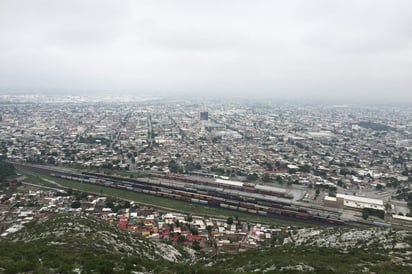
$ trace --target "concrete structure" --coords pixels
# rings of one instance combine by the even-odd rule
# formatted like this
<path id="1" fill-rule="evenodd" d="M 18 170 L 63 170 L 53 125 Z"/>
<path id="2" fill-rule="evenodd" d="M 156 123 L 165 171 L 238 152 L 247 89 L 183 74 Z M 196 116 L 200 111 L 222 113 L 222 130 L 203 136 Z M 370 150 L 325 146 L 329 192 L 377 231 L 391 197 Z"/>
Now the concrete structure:
<path id="1" fill-rule="evenodd" d="M 330 196 L 325 196 L 324 201 L 324 205 L 330 207 L 342 208 L 344 204 L 344 200 L 343 198 L 339 198 Z"/>
<path id="2" fill-rule="evenodd" d="M 347 207 L 361 209 L 365 208 L 369 208 L 381 210 L 385 210 L 385 207 L 383 201 L 379 199 L 375 199 L 356 196 L 352 195 L 338 194 L 336 196 L 337 199 L 343 199 L 343 205 Z"/>
<path id="3" fill-rule="evenodd" d="M 205 121 L 209 120 L 208 119 L 208 112 L 204 111 L 200 112 L 200 120 Z"/>

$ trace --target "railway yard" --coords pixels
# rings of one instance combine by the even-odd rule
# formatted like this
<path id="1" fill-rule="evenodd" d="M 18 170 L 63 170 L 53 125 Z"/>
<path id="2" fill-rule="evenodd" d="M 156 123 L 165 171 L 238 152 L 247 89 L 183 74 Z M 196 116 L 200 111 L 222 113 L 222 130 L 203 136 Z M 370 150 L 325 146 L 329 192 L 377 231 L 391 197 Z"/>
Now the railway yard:
<path id="1" fill-rule="evenodd" d="M 311 222 L 342 225 L 346 223 L 340 217 L 343 209 L 327 207 L 311 203 L 299 201 L 305 194 L 304 190 L 299 197 L 295 197 L 286 189 L 260 183 L 246 183 L 220 179 L 204 178 L 189 176 L 173 176 L 151 173 L 148 177 L 136 179 L 90 172 L 83 172 L 67 169 L 44 166 L 14 163 L 17 168 L 53 177 L 112 188 L 135 192 L 212 207 L 219 208 L 277 218 L 288 218 Z"/>
<path id="2" fill-rule="evenodd" d="M 226 211 L 252 215 L 257 218 L 288 218 L 310 222 L 340 224 L 354 222 L 371 223 L 375 222 L 412 221 L 411 213 L 412 197 L 410 187 L 412 167 L 410 163 L 410 108 L 381 108 L 352 106 L 306 105 L 249 102 L 212 102 L 188 101 L 179 103 L 165 99 L 160 101 L 111 104 L 94 102 L 64 104 L 60 102 L 49 104 L 25 103 L 23 108 L 16 107 L 12 102 L 5 104 L 0 126 L 2 130 L 1 155 L 18 167 L 46 175 L 48 180 L 65 180 L 65 187 L 81 188 L 85 191 L 101 191 L 108 195 L 121 192 L 129 200 L 140 199 L 149 205 L 152 200 L 165 207 L 197 208 L 201 211 Z"/>

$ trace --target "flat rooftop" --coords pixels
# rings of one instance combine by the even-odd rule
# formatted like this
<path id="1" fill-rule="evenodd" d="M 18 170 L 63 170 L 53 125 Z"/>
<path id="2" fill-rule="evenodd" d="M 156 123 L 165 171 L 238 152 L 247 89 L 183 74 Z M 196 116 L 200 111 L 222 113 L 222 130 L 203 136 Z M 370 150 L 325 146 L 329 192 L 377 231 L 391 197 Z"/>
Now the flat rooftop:
<path id="1" fill-rule="evenodd" d="M 357 202 L 370 204 L 383 206 L 384 204 L 382 200 L 378 199 L 369 198 L 365 197 L 356 196 L 352 195 L 340 194 L 336 194 L 337 199 L 338 198 L 342 198 L 346 201 L 347 200 Z"/>

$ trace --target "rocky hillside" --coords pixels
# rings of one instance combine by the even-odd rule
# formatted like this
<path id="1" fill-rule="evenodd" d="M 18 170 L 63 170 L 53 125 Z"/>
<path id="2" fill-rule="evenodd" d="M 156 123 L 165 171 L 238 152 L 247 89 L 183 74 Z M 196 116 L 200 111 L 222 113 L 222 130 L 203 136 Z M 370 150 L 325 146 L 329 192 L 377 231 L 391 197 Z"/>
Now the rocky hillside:
<path id="1" fill-rule="evenodd" d="M 304 228 L 291 231 L 288 238 L 285 239 L 284 244 L 290 243 L 295 246 L 311 246 L 333 248 L 343 250 L 347 250 L 355 248 L 361 249 L 365 251 L 369 249 L 375 250 L 376 248 L 384 250 L 399 250 L 399 251 L 411 249 L 411 242 L 412 232 L 405 230 L 399 230 L 385 229 L 373 227 L 374 228 L 362 229 L 334 228 Z"/>
<path id="2" fill-rule="evenodd" d="M 368 228 L 364 229 L 343 227 L 325 228 L 297 228 L 275 235 L 265 248 L 241 252 L 237 254 L 225 254 L 217 252 L 195 255 L 191 250 L 141 238 L 120 230 L 100 219 L 90 216 L 59 215 L 54 217 L 34 221 L 18 232 L 10 235 L 6 238 L 0 238 L 0 273 L 205 273 L 412 273 L 412 231 L 383 228 Z"/>
<path id="3" fill-rule="evenodd" d="M 104 221 L 95 217 L 87 216 L 60 215 L 45 219 L 40 219 L 26 225 L 24 229 L 0 241 L 2 247 L 0 251 L 0 267 L 10 273 L 31 271 L 35 270 L 44 273 L 51 273 L 76 271 L 93 272 L 145 271 L 153 271 L 165 268 L 172 263 L 185 263 L 191 260 L 191 250 L 182 248 L 179 250 L 171 245 L 142 238 L 120 230 Z"/>
<path id="4" fill-rule="evenodd" d="M 397 230 L 385 228 L 367 228 L 363 229 L 342 227 L 335 228 L 306 228 L 290 230 L 287 236 L 282 238 L 280 243 L 275 241 L 271 247 L 258 250 L 253 250 L 233 255 L 223 254 L 213 259 L 204 259 L 203 264 L 211 268 L 219 269 L 222 273 L 226 272 L 247 273 L 412 273 L 412 232 L 405 230 Z"/>

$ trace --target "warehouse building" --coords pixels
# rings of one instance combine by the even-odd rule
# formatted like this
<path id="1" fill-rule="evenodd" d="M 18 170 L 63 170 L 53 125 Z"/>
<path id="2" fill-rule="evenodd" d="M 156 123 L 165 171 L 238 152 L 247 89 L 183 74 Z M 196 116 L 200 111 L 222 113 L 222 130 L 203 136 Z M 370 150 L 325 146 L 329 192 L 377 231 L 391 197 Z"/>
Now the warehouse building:
<path id="1" fill-rule="evenodd" d="M 336 197 L 326 196 L 324 200 L 324 204 L 325 206 L 336 207 L 340 208 L 345 207 L 357 209 L 370 208 L 380 210 L 385 210 L 385 208 L 384 204 L 382 200 L 351 195 L 341 194 L 336 194 Z"/>

